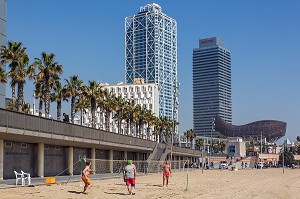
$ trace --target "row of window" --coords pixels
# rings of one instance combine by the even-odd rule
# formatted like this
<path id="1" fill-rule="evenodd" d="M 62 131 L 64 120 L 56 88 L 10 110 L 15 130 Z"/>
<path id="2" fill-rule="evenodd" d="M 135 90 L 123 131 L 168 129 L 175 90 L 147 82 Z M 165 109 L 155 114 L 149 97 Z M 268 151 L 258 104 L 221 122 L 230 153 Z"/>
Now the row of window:
<path id="1" fill-rule="evenodd" d="M 123 88 L 123 92 L 126 93 L 129 91 L 130 93 L 135 92 L 141 92 L 141 91 L 145 92 L 147 91 L 147 87 L 145 86 L 136 86 L 134 87 L 128 87 L 130 88 L 126 87 L 120 88 L 121 87 L 114 88 L 116 87 L 111 87 L 110 90 L 112 93 L 121 93 Z M 148 86 L 148 91 L 150 91 L 151 92 L 153 88 L 151 87 L 153 86 Z"/>

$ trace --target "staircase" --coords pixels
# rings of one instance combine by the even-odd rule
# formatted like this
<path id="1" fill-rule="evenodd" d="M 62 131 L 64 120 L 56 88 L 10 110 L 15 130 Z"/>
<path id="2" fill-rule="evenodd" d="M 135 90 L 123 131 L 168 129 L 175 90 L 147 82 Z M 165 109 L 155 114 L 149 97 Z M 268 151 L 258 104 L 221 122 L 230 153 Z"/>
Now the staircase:
<path id="1" fill-rule="evenodd" d="M 160 166 L 166 158 L 170 150 L 168 149 L 170 148 L 169 145 L 164 144 L 160 143 L 157 143 L 154 150 L 153 149 L 153 153 L 149 156 L 147 160 L 148 166 L 148 172 L 151 173 L 156 173 L 160 171 Z"/>

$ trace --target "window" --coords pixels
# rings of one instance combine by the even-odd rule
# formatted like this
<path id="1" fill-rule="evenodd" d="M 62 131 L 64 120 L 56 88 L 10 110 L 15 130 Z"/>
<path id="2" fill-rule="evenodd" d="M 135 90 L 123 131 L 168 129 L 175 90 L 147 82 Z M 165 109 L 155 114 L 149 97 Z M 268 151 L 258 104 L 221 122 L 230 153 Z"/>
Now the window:
<path id="1" fill-rule="evenodd" d="M 27 144 L 25 143 L 21 143 L 21 148 L 27 148 Z"/>
<path id="2" fill-rule="evenodd" d="M 125 86 L 123 89 L 124 92 L 127 92 L 127 88 Z"/>
<path id="3" fill-rule="evenodd" d="M 12 147 L 12 142 L 9 141 L 5 141 L 5 147 Z"/>
<path id="4" fill-rule="evenodd" d="M 152 86 L 148 86 L 148 91 L 152 91 Z"/>
<path id="5" fill-rule="evenodd" d="M 60 150 L 60 146 L 55 146 L 55 150 Z"/>
<path id="6" fill-rule="evenodd" d="M 131 92 L 133 92 L 133 88 L 131 87 L 129 87 L 129 92 L 133 93 Z"/>

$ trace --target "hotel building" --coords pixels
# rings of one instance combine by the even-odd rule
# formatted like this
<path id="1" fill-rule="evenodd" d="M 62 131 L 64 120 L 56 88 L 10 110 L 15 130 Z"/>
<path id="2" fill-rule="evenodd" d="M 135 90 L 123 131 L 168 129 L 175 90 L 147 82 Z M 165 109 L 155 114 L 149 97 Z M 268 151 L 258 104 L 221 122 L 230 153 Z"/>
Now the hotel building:
<path id="1" fill-rule="evenodd" d="M 213 38 L 201 39 L 199 42 L 199 48 L 193 49 L 193 123 L 195 132 L 199 136 L 217 136 L 219 132 L 215 132 L 214 125 L 214 116 L 218 115 L 228 123 L 232 123 L 232 113 L 231 90 L 231 59 L 230 52 L 224 46 L 224 42 L 220 38 L 214 37 Z"/>

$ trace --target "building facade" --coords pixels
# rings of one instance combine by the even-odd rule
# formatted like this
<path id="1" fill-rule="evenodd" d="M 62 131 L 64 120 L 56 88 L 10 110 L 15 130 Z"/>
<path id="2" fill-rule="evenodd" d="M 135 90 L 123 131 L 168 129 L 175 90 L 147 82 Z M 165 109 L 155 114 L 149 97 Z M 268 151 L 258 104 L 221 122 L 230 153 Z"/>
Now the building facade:
<path id="1" fill-rule="evenodd" d="M 159 95 L 159 117 L 167 116 L 170 119 L 178 121 L 178 91 L 177 68 L 177 25 L 176 21 L 165 14 L 159 5 L 155 4 L 149 4 L 140 8 L 140 12 L 134 15 L 125 18 L 125 81 L 129 84 L 133 83 L 135 78 L 143 78 L 146 83 L 157 83 Z M 175 132 L 178 132 L 176 127 Z"/>
<path id="2" fill-rule="evenodd" d="M 193 124 L 196 134 L 200 136 L 212 136 L 214 137 L 218 135 L 214 128 L 214 116 L 218 115 L 223 118 L 226 122 L 231 123 L 232 119 L 231 85 L 231 59 L 230 52 L 224 47 L 224 41 L 216 37 L 203 39 L 199 40 L 199 48 L 193 49 Z"/>
<path id="3" fill-rule="evenodd" d="M 7 40 L 6 39 L 6 25 L 7 21 L 6 18 L 6 13 L 7 1 L 5 0 L 0 0 L 0 46 L 5 45 L 6 45 Z M 0 108 L 4 108 L 5 106 L 5 97 L 6 93 L 5 84 L 1 83 L 0 84 Z M 5 67 L 4 65 L 3 67 Z"/>
<path id="4" fill-rule="evenodd" d="M 126 100 L 134 100 L 135 103 L 141 105 L 141 107 L 146 109 L 151 110 L 154 115 L 158 117 L 159 108 L 158 97 L 158 87 L 156 83 L 149 83 L 137 82 L 136 80 L 134 84 L 124 84 L 120 82 L 114 85 L 104 84 L 104 89 L 108 89 L 111 92 L 117 97 L 120 96 Z M 98 107 L 96 115 L 96 128 L 101 129 L 105 129 L 105 117 L 103 112 Z M 91 111 L 87 110 L 83 117 L 83 124 L 86 126 L 91 126 Z M 110 132 L 120 133 L 118 131 L 117 121 L 113 120 L 113 115 L 111 115 L 110 120 Z M 121 130 L 120 134 L 125 134 L 126 124 L 124 120 L 121 126 Z M 144 136 L 146 132 L 146 125 L 143 131 Z M 136 132 L 133 129 L 132 132 Z M 134 128 L 134 125 L 131 127 Z"/>

